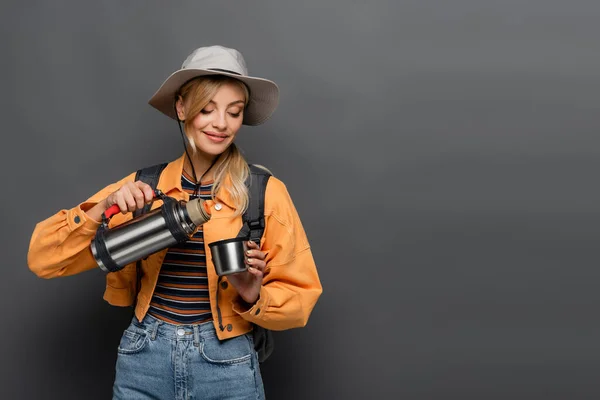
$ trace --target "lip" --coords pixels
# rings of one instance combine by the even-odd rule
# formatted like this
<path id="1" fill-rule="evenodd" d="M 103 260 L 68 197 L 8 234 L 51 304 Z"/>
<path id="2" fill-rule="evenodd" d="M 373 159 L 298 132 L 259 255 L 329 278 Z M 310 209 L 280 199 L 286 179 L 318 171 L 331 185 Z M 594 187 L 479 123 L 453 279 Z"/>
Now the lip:
<path id="1" fill-rule="evenodd" d="M 204 134 L 212 141 L 216 143 L 220 143 L 224 141 L 228 136 L 228 135 L 221 133 L 214 132 L 208 131 L 203 131 Z"/>

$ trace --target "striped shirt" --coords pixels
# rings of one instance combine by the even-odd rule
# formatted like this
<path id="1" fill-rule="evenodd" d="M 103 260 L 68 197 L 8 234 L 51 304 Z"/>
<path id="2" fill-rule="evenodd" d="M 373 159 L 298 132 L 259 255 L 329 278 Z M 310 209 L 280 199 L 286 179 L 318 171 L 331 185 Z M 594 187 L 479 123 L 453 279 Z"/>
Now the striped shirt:
<path id="1" fill-rule="evenodd" d="M 173 324 L 193 324 L 205 322 L 212 320 L 209 298 L 205 251 L 202 227 L 187 241 L 168 249 L 162 265 L 156 287 L 150 305 L 148 313 L 157 318 Z M 199 197 L 194 194 L 195 185 L 191 177 L 184 172 L 182 176 L 182 189 L 190 194 L 190 200 Z M 202 183 L 199 191 L 201 199 L 209 199 L 213 182 Z"/>

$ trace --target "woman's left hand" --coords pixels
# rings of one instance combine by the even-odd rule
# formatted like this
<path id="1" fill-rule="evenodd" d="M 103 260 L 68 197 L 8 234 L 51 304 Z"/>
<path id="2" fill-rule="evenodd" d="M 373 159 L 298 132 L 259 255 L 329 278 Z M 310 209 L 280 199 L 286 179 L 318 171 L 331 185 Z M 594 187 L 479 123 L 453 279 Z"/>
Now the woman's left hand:
<path id="1" fill-rule="evenodd" d="M 246 254 L 246 262 L 248 266 L 248 270 L 244 272 L 233 274 L 228 276 L 228 280 L 236 289 L 239 294 L 246 303 L 253 304 L 258 300 L 262 283 L 264 272 L 266 265 L 265 259 L 266 257 L 266 253 L 259 250 L 259 246 L 254 241 L 249 241 L 248 244 L 249 249 Z"/>

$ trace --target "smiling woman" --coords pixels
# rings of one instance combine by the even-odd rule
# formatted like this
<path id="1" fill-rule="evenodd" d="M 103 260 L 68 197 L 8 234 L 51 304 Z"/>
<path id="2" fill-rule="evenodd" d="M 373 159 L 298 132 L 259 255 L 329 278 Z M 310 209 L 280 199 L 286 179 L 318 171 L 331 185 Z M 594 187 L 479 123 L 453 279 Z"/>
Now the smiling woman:
<path id="1" fill-rule="evenodd" d="M 135 306 L 135 316 L 124 332 L 119 345 L 113 394 L 113 399 L 234 398 L 265 398 L 257 353 L 252 332 L 259 329 L 282 330 L 304 326 L 322 292 L 322 288 L 308 241 L 298 214 L 283 182 L 272 176 L 267 181 L 264 200 L 264 232 L 259 245 L 250 239 L 245 257 L 247 270 L 229 275 L 223 281 L 217 276 L 208 244 L 236 236 L 243 226 L 242 216 L 248 207 L 250 195 L 247 185 L 250 168 L 233 142 L 242 125 L 257 125 L 267 121 L 278 105 L 278 89 L 274 82 L 248 75 L 243 57 L 235 50 L 217 46 L 198 48 L 184 62 L 182 68 L 171 75 L 150 100 L 151 105 L 176 121 L 184 142 L 185 154 L 165 166 L 156 189 L 181 202 L 202 197 L 211 215 L 211 220 L 199 227 L 190 239 L 142 259 L 140 270 L 134 262 L 106 275 L 107 284 L 104 298 L 114 306 Z M 40 277 L 49 278 L 71 275 L 98 267 L 89 246 L 108 208 L 118 207 L 121 212 L 110 220 L 112 227 L 132 220 L 131 212 L 142 208 L 153 200 L 154 192 L 150 185 L 137 179 L 135 172 L 103 189 L 72 209 L 61 211 L 36 225 L 30 244 L 28 259 L 30 269 Z"/>
<path id="2" fill-rule="evenodd" d="M 249 172 L 248 167 L 241 154 L 233 142 L 243 122 L 243 114 L 250 98 L 248 89 L 243 83 L 227 76 L 207 76 L 193 79 L 184 84 L 175 96 L 175 106 L 177 119 L 184 123 L 187 142 L 186 150 L 191 149 L 192 156 L 188 153 L 184 163 L 184 170 L 197 181 L 196 171 L 203 171 L 210 172 L 214 162 L 221 158 L 221 162 L 215 169 L 213 191 L 219 189 L 223 176 L 224 171 L 229 171 L 230 187 L 230 192 L 235 200 L 240 205 L 237 209 L 240 214 L 247 208 L 248 201 L 245 181 Z"/>
<path id="3" fill-rule="evenodd" d="M 181 89 L 176 102 L 177 117 L 184 122 L 186 132 L 192 148 L 195 151 L 204 147 L 206 151 L 213 155 L 221 154 L 231 143 L 242 124 L 243 116 L 243 111 L 247 103 L 249 96 L 248 90 L 243 83 L 227 77 L 208 77 L 194 79 L 185 84 Z M 206 138 L 221 145 L 217 147 L 195 146 L 195 140 L 206 140 Z"/>

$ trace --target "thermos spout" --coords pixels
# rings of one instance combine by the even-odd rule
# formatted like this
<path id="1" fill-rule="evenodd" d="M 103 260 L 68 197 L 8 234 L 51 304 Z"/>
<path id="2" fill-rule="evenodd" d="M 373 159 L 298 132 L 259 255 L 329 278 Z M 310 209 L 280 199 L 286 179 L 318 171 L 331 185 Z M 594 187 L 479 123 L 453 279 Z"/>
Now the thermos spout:
<path id="1" fill-rule="evenodd" d="M 196 198 L 186 203 L 186 210 L 188 215 L 190 219 L 196 226 L 200 226 L 206 222 L 210 219 L 210 213 L 205 201 L 199 198 Z"/>

